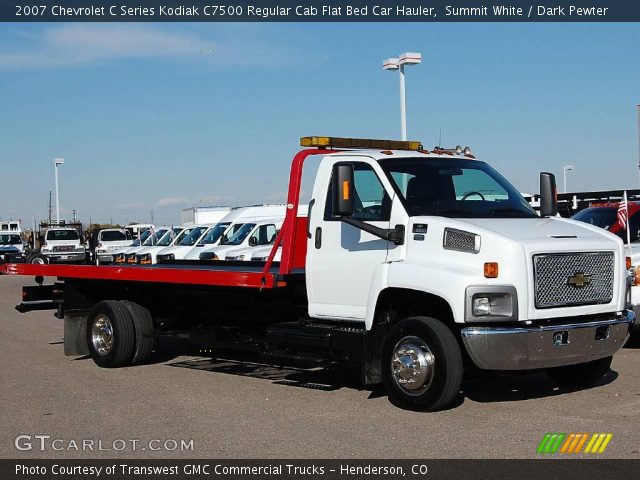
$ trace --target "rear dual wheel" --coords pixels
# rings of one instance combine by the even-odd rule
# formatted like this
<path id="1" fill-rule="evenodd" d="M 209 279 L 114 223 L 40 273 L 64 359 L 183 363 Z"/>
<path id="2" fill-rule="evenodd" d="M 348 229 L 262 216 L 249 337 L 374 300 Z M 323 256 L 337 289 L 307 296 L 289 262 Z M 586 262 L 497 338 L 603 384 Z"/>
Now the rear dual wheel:
<path id="1" fill-rule="evenodd" d="M 153 346 L 153 323 L 149 310 L 133 302 L 108 300 L 99 302 L 93 306 L 88 317 L 87 340 L 90 354 L 96 364 L 105 368 L 113 368 L 142 363 L 148 360 L 151 355 Z"/>

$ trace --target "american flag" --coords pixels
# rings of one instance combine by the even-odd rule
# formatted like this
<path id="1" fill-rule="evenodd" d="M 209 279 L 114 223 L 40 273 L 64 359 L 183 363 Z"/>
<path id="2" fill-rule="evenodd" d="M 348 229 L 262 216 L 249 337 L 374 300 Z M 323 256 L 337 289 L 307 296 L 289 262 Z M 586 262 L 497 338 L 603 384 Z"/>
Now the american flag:
<path id="1" fill-rule="evenodd" d="M 624 227 L 622 228 L 626 228 L 627 224 L 628 214 L 628 203 L 626 199 L 626 197 L 624 200 L 620 202 L 617 212 L 617 219 L 619 223 Z"/>

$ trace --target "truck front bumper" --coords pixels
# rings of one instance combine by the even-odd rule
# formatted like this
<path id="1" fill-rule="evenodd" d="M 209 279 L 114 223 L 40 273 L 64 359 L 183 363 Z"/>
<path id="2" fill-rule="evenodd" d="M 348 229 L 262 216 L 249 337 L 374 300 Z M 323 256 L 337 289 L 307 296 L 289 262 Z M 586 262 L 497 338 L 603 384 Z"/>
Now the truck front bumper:
<path id="1" fill-rule="evenodd" d="M 86 252 L 60 252 L 52 253 L 46 252 L 48 253 L 43 253 L 48 259 L 50 263 L 57 263 L 55 264 L 64 263 L 85 263 L 87 258 Z"/>
<path id="2" fill-rule="evenodd" d="M 569 322 L 562 324 L 514 326 L 469 326 L 461 330 L 462 339 L 469 356 L 478 368 L 489 370 L 531 370 L 583 363 L 610 356 L 617 352 L 625 343 L 636 317 L 632 311 L 628 310 L 613 318 L 593 319 L 583 322 Z"/>

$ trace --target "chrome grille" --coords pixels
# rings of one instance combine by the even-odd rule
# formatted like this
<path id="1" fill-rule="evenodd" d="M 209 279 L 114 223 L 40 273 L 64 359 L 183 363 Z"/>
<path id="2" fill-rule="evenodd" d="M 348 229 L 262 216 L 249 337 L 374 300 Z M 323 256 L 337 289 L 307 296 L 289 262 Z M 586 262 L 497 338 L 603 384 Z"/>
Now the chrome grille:
<path id="1" fill-rule="evenodd" d="M 546 308 L 609 303 L 613 297 L 613 288 L 615 265 L 614 252 L 595 252 L 593 253 L 551 254 L 533 255 L 535 287 L 536 294 L 535 299 L 536 308 Z"/>
<path id="2" fill-rule="evenodd" d="M 477 234 L 454 229 L 445 228 L 444 234 L 443 245 L 445 249 L 463 251 L 475 253 L 479 250 L 479 246 L 476 241 Z"/>

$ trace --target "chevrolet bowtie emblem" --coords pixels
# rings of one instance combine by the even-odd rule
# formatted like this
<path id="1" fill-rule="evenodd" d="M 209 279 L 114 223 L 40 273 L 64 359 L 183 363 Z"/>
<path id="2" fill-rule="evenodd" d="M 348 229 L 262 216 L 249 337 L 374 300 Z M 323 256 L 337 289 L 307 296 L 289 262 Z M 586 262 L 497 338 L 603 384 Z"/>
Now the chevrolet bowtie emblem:
<path id="1" fill-rule="evenodd" d="M 567 279 L 567 284 L 578 288 L 583 287 L 587 285 L 591 282 L 591 275 L 586 275 L 581 272 L 577 272 L 572 276 Z"/>

